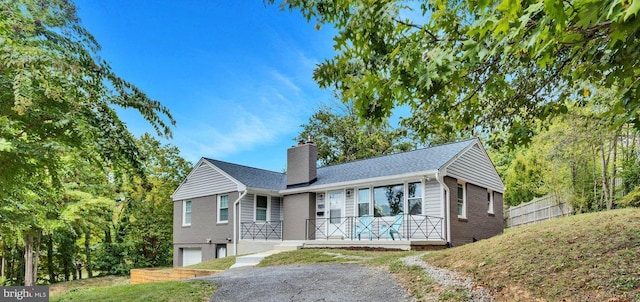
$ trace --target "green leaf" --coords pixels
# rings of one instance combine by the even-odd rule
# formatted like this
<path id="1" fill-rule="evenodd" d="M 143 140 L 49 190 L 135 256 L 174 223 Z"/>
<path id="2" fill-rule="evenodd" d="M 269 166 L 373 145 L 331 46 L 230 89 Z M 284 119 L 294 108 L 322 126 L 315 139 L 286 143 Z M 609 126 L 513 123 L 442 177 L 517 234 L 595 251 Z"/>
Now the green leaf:
<path id="1" fill-rule="evenodd" d="M 624 17 L 624 21 L 626 21 L 632 16 L 637 15 L 637 14 L 640 9 L 640 0 L 633 0 L 631 4 L 626 8 Z"/>
<path id="2" fill-rule="evenodd" d="M 13 146 L 10 142 L 3 138 L 0 138 L 0 152 L 9 152 L 13 150 L 14 148 Z"/>

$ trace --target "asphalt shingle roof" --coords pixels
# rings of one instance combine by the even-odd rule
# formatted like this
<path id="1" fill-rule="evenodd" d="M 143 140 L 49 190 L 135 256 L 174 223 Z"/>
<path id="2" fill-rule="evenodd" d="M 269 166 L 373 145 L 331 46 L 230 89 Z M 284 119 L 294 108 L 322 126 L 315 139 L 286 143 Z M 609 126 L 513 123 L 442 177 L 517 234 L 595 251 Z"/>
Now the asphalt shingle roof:
<path id="1" fill-rule="evenodd" d="M 467 147 L 477 141 L 474 139 L 460 142 L 443 145 L 383 156 L 336 165 L 323 167 L 319 168 L 317 172 L 318 180 L 310 186 L 313 186 L 372 178 L 405 174 L 415 172 L 435 170 L 441 167 Z"/>
<path id="2" fill-rule="evenodd" d="M 256 188 L 274 190 L 280 190 L 286 188 L 286 174 L 251 167 L 205 158 L 208 161 L 246 186 L 252 188 Z"/>
<path id="3" fill-rule="evenodd" d="M 399 153 L 318 168 L 317 173 L 317 181 L 307 187 L 311 188 L 321 185 L 389 176 L 405 174 L 416 172 L 437 170 L 470 145 L 474 144 L 477 140 L 471 139 L 464 141 Z M 205 158 L 211 163 L 248 187 L 275 190 L 281 190 L 286 189 L 286 174 Z"/>

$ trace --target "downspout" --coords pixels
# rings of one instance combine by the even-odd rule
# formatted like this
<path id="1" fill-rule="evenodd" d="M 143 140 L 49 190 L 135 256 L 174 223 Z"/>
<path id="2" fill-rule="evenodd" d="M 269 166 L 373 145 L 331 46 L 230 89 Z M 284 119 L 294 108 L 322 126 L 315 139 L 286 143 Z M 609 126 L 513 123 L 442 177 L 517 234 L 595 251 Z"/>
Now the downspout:
<path id="1" fill-rule="evenodd" d="M 234 222 L 233 229 L 234 251 L 234 256 L 237 256 L 238 252 L 237 253 L 238 241 L 239 240 L 237 235 L 238 233 L 238 229 L 239 221 L 241 217 L 241 213 L 239 211 L 239 206 L 240 202 L 247 193 L 246 187 L 245 190 L 240 192 L 242 192 L 239 197 L 234 203 Z M 237 220 L 236 218 L 237 215 Z"/>
<path id="2" fill-rule="evenodd" d="M 451 245 L 451 234 L 450 213 L 450 204 L 449 206 L 450 200 L 450 191 L 448 187 L 444 182 L 444 177 L 440 174 L 440 170 L 438 170 L 435 175 L 435 177 L 439 184 L 443 187 L 445 191 L 444 206 L 444 212 L 446 227 L 446 237 L 447 243 L 450 247 Z"/>

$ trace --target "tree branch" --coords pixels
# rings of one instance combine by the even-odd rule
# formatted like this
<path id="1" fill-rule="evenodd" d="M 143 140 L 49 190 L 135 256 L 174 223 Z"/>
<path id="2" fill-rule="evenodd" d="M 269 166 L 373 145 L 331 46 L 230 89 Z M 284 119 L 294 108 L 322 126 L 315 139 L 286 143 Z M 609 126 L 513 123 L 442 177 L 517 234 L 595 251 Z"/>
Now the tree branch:
<path id="1" fill-rule="evenodd" d="M 419 30 L 423 31 L 429 35 L 432 39 L 432 41 L 436 42 L 440 41 L 437 36 L 428 30 L 423 27 L 416 24 L 406 22 L 396 18 L 397 19 L 394 19 L 396 22 L 405 26 L 415 28 Z"/>

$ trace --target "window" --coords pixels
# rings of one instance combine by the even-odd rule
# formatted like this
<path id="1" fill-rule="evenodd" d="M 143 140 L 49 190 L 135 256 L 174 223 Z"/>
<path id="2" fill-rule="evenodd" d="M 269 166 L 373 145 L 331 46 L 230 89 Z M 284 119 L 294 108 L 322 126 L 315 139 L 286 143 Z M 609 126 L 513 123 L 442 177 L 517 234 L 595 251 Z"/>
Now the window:
<path id="1" fill-rule="evenodd" d="M 191 224 L 191 218 L 192 206 L 191 201 L 183 201 L 183 226 L 190 226 Z"/>
<path id="2" fill-rule="evenodd" d="M 410 215 L 418 215 L 422 214 L 422 182 L 417 182 L 415 183 L 408 183 L 408 206 Z"/>
<path id="3" fill-rule="evenodd" d="M 459 183 L 457 185 L 457 213 L 458 217 L 462 218 L 466 217 L 466 212 L 465 214 L 466 209 L 465 204 L 466 197 L 465 194 L 465 184 Z"/>
<path id="4" fill-rule="evenodd" d="M 267 221 L 268 203 L 268 197 L 266 196 L 257 195 L 256 198 L 256 206 L 255 217 L 255 221 Z"/>
<path id="5" fill-rule="evenodd" d="M 369 209 L 370 199 L 370 189 L 368 188 L 358 189 L 358 216 L 360 217 L 366 215 L 370 215 Z"/>
<path id="6" fill-rule="evenodd" d="M 374 216 L 378 217 L 385 216 L 393 216 L 399 214 L 404 213 L 404 185 L 399 184 L 397 185 L 392 185 L 377 187 L 374 188 Z"/>
<path id="7" fill-rule="evenodd" d="M 229 196 L 227 195 L 222 195 L 218 196 L 218 209 L 217 222 L 220 223 L 224 223 L 228 222 L 228 200 Z"/>
<path id="8" fill-rule="evenodd" d="M 487 193 L 488 209 L 488 213 L 490 214 L 494 214 L 494 203 L 493 192 L 490 190 L 489 189 Z"/>

